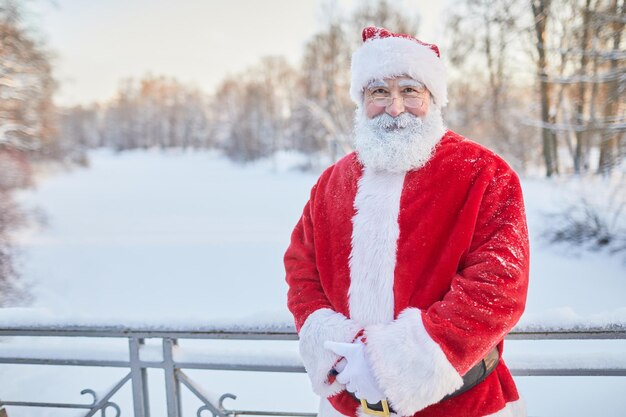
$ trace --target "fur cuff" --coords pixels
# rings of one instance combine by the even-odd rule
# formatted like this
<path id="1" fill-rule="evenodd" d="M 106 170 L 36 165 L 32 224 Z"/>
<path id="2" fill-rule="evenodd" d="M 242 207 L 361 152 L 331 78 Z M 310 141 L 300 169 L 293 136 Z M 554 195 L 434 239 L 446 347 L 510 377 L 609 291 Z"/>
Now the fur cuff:
<path id="1" fill-rule="evenodd" d="M 462 378 L 449 361 L 440 347 L 429 335 L 424 327 L 419 308 L 408 308 L 401 313 L 396 320 L 386 325 L 374 325 L 366 328 L 366 348 L 376 377 L 391 405 L 400 415 L 409 416 L 440 400 L 460 387 L 463 382 Z"/>
<path id="2" fill-rule="evenodd" d="M 485 417 L 526 417 L 527 413 L 524 401 L 520 399 L 516 401 L 510 402 L 506 404 L 504 408 L 495 413 L 491 414 Z"/>
<path id="3" fill-rule="evenodd" d="M 299 345 L 302 360 L 312 384 L 313 391 L 323 398 L 331 396 L 343 390 L 343 385 L 335 381 L 331 383 L 327 378 L 329 372 L 340 357 L 333 352 L 325 349 L 323 345 L 325 341 L 331 341 L 351 343 L 356 335 L 361 329 L 354 321 L 348 319 L 343 315 L 325 307 L 316 311 L 309 315 L 301 328 L 299 336 L 300 340 Z"/>

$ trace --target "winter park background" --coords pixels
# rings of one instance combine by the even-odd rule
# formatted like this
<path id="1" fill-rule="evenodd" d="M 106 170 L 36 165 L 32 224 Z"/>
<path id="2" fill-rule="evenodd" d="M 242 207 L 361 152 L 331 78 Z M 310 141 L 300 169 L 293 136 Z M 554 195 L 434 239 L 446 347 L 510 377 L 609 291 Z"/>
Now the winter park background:
<path id="1" fill-rule="evenodd" d="M 123 323 L 128 324 L 289 323 L 282 256 L 311 187 L 324 166 L 349 151 L 353 108 L 347 97 L 349 57 L 361 27 L 372 23 L 439 43 L 450 69 L 450 103 L 445 116 L 451 128 L 498 151 L 521 174 L 531 239 L 531 276 L 527 307 L 521 323 L 540 323 L 550 326 L 626 324 L 626 224 L 625 57 L 623 51 L 624 1 L 482 1 L 455 1 L 431 11 L 420 1 L 345 1 L 269 2 L 282 14 L 242 0 L 219 6 L 188 0 L 173 8 L 164 2 L 109 2 L 107 6 L 60 0 L 56 8 L 41 3 L 1 0 L 0 174 L 0 327 L 20 323 Z M 626 416 L 625 377 L 516 377 L 531 416 Z M 238 400 L 226 402 L 230 408 L 314 412 L 318 404 L 305 375 L 203 371 L 188 371 L 211 394 L 235 393 Z M 0 365 L 0 400 L 85 403 L 81 389 L 106 390 L 125 370 L 50 366 Z M 564 362 L 626 367 L 626 341 L 508 341 L 503 358 L 510 364 Z M 0 340 L 0 352 L 17 354 L 80 355 L 84 350 L 113 348 L 114 342 L 65 341 L 50 339 L 48 343 Z M 251 349 L 271 357 L 297 358 L 296 342 L 221 342 L 235 357 Z M 151 415 L 165 416 L 162 374 L 150 372 Z M 77 416 L 79 412 L 8 407 L 9 416 Z M 116 398 L 126 416 L 132 413 L 128 386 Z M 184 411 L 197 410 L 198 402 L 185 393 Z M 207 16 L 220 16 L 226 27 L 206 25 Z M 547 47 L 536 49 L 536 34 L 543 28 Z M 239 36 L 231 35 L 233 22 L 239 22 Z M 237 63 L 212 74 L 222 63 Z"/>

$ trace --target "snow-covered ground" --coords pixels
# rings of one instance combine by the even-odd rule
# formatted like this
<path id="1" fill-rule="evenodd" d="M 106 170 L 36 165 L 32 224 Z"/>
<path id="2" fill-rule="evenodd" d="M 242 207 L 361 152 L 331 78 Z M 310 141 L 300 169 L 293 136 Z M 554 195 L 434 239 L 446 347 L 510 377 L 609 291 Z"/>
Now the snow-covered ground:
<path id="1" fill-rule="evenodd" d="M 36 188 L 18 196 L 25 206 L 40 208 L 47 216 L 47 227 L 30 228 L 19 237 L 24 252 L 23 265 L 24 278 L 33 296 L 32 307 L 46 309 L 54 314 L 85 321 L 98 320 L 168 322 L 190 320 L 194 322 L 255 316 L 275 320 L 288 320 L 282 254 L 317 175 L 290 169 L 298 157 L 287 155 L 247 166 L 236 165 L 212 152 L 146 151 L 115 154 L 107 150 L 91 153 L 91 167 L 43 177 Z M 626 322 L 626 266 L 620 257 L 549 246 L 539 237 L 546 220 L 542 214 L 557 207 L 567 187 L 556 181 L 523 179 L 531 239 L 531 280 L 525 321 L 539 322 L 544 318 L 555 323 L 590 320 L 601 323 L 611 320 Z M 525 377 L 516 379 L 532 416 L 624 416 L 626 412 L 626 377 Z M 240 398 L 227 404 L 234 408 L 315 411 L 317 399 L 311 394 L 306 376 L 197 371 L 189 373 L 214 393 L 234 392 Z M 89 402 L 77 394 L 84 388 L 102 389 L 113 383 L 120 370 L 45 367 L 4 365 L 0 367 L 0 399 L 13 400 Z M 626 353 L 625 342 L 510 342 L 504 353 L 512 358 L 530 349 L 574 355 L 583 352 L 609 350 Z M 165 416 L 160 375 L 151 373 L 152 416 Z M 11 408 L 10 416 L 77 415 L 66 411 L 48 411 Z M 5 310 L 0 317 L 20 317 L 21 312 Z M 128 391 L 121 394 L 119 404 L 128 404 Z M 280 347 L 295 352 L 295 346 Z"/>

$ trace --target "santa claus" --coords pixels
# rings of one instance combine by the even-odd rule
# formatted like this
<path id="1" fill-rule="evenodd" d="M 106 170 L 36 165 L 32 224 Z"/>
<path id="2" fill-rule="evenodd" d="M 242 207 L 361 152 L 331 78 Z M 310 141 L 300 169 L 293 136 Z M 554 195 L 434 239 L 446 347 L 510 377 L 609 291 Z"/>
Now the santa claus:
<path id="1" fill-rule="evenodd" d="M 526 299 L 529 263 L 528 237 L 521 189 L 517 175 L 498 155 L 444 127 L 441 112 L 447 101 L 445 69 L 437 47 L 408 36 L 369 26 L 363 32 L 363 44 L 352 56 L 350 95 L 357 105 L 355 124 L 355 151 L 325 170 L 314 186 L 285 256 L 289 309 L 293 313 L 300 340 L 300 353 L 314 390 L 321 398 L 319 417 L 371 414 L 428 417 L 525 416 L 525 410 L 509 371 L 501 357 L 504 338 L 522 315 Z"/>

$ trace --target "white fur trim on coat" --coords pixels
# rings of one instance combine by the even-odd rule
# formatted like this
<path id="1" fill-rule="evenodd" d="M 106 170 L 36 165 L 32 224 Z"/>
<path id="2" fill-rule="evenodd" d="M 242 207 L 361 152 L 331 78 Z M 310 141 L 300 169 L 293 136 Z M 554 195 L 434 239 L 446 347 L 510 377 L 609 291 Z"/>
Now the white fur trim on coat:
<path id="1" fill-rule="evenodd" d="M 427 87 L 434 99 L 435 104 L 442 109 L 447 103 L 447 92 L 446 69 L 442 60 L 429 47 L 408 39 L 396 37 L 370 39 L 364 42 L 362 46 L 353 53 L 351 67 L 351 83 L 350 94 L 352 99 L 359 107 L 363 103 L 363 89 L 373 80 L 405 75 L 421 82 Z"/>
<path id="2" fill-rule="evenodd" d="M 440 400 L 463 385 L 463 381 L 461 376 L 448 360 L 438 344 L 432 339 L 424 328 L 420 310 L 416 308 L 408 308 L 401 313 L 396 320 L 389 324 L 366 327 L 365 332 L 367 353 L 371 361 L 374 373 L 390 404 L 400 415 L 409 416 Z"/>
<path id="3" fill-rule="evenodd" d="M 356 323 L 343 315 L 327 308 L 323 308 L 314 312 L 307 317 L 299 333 L 299 343 L 300 355 L 312 385 L 313 391 L 322 397 L 329 397 L 341 391 L 344 386 L 335 381 L 329 385 L 327 378 L 329 372 L 339 358 L 335 353 L 324 348 L 324 341 L 331 341 L 351 343 L 356 335 L 361 329 Z"/>
<path id="4" fill-rule="evenodd" d="M 507 403 L 504 408 L 495 413 L 489 415 L 484 417 L 526 417 L 527 413 L 525 404 L 523 400 L 519 399 L 519 400 Z"/>
<path id="5" fill-rule="evenodd" d="M 396 264 L 397 242 L 400 233 L 398 221 L 401 195 L 405 177 L 405 173 L 392 173 L 364 168 L 363 174 L 358 183 L 358 187 L 354 203 L 356 213 L 353 218 L 352 248 L 349 261 L 350 269 L 349 306 L 351 319 L 363 326 L 392 322 L 394 315 L 394 273 Z"/>

